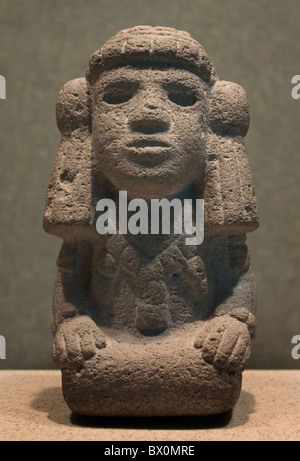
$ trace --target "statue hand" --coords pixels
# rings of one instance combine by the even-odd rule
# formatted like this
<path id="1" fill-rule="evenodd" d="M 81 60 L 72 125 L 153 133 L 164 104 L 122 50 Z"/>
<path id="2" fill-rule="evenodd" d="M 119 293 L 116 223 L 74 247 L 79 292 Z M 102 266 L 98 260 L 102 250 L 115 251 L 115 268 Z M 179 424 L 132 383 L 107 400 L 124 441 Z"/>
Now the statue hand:
<path id="1" fill-rule="evenodd" d="M 249 358 L 251 349 L 251 338 L 255 335 L 256 324 L 254 315 L 250 313 L 244 308 L 236 308 L 232 312 L 205 321 L 193 345 L 198 349 L 201 349 L 204 360 L 216 368 L 224 369 L 228 371 L 243 371 L 244 368 Z"/>
<path id="2" fill-rule="evenodd" d="M 82 366 L 85 361 L 91 358 L 96 354 L 97 350 L 105 347 L 106 343 L 104 335 L 101 332 L 99 328 L 91 318 L 87 316 L 79 316 L 63 321 L 59 326 L 55 338 L 53 346 L 53 358 L 55 362 L 59 367 L 62 365 L 72 365 L 79 368 Z"/>

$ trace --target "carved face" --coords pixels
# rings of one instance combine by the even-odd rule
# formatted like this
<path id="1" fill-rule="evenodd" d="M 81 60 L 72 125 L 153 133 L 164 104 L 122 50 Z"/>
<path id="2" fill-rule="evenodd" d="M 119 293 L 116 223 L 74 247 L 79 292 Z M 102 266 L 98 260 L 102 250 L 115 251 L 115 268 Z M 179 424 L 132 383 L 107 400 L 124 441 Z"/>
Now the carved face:
<path id="1" fill-rule="evenodd" d="M 204 145 L 207 126 L 208 108 L 207 87 L 198 76 L 186 70 L 170 68 L 161 69 L 151 68 L 135 68 L 127 66 L 104 72 L 93 87 L 92 100 L 93 149 L 96 155 L 99 167 L 104 175 L 117 189 L 128 191 L 128 196 L 146 199 L 174 196 L 184 190 L 204 169 Z"/>

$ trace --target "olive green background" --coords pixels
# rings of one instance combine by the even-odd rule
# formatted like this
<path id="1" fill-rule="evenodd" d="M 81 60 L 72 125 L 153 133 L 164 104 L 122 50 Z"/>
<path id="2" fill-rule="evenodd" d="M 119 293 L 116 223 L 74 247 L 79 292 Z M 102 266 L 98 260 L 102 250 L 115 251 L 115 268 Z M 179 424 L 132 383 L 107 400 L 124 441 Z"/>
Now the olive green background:
<path id="1" fill-rule="evenodd" d="M 7 359 L 0 361 L 0 368 L 54 368 L 51 356 L 51 298 L 56 269 L 55 262 L 62 241 L 43 232 L 42 219 L 46 191 L 59 140 L 55 119 L 55 104 L 58 91 L 66 81 L 84 75 L 90 55 L 120 29 L 140 24 L 163 25 L 186 30 L 202 44 L 215 65 L 220 78 L 240 83 L 248 93 L 252 111 L 251 127 L 245 141 L 254 178 L 261 219 L 261 227 L 247 238 L 257 283 L 259 328 L 249 366 L 251 368 L 299 368 L 300 362 L 291 358 L 292 337 L 300 332 L 300 297 L 299 204 L 300 180 L 299 157 L 300 131 L 299 126 L 300 102 L 291 98 L 292 76 L 300 73 L 300 49 L 299 30 L 300 2 L 296 0 L 172 0 L 25 0 L 0 0 L 0 74 L 5 76 L 7 84 L 7 99 L 0 101 L 1 190 L 0 201 L 1 231 L 0 334 L 6 337 Z"/>

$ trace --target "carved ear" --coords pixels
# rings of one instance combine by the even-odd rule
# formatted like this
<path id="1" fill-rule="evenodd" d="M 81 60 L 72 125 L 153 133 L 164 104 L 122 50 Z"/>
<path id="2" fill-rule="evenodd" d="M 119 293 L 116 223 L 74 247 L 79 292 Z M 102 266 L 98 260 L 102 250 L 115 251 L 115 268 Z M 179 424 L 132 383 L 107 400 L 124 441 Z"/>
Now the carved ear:
<path id="1" fill-rule="evenodd" d="M 224 81 L 217 81 L 211 90 L 210 101 L 210 124 L 212 129 L 216 134 L 224 136 L 245 136 L 248 130 L 250 121 L 250 107 L 246 93 L 242 87 L 236 83 Z"/>
<path id="2" fill-rule="evenodd" d="M 90 120 L 88 96 L 88 90 L 86 80 L 85 78 L 78 78 L 67 82 L 59 92 L 56 107 L 56 113 L 57 125 L 62 134 L 68 134 L 78 128 L 89 126 Z"/>
<path id="3" fill-rule="evenodd" d="M 96 166 L 91 153 L 89 101 L 87 85 L 85 78 L 79 78 L 66 83 L 59 93 L 57 103 L 57 124 L 62 134 L 60 144 L 48 188 L 43 223 L 45 231 L 64 238 L 73 237 L 79 229 L 88 229 L 93 215 L 92 196 L 93 178 L 95 174 Z"/>
<path id="4" fill-rule="evenodd" d="M 210 124 L 212 132 L 207 136 L 206 149 L 206 161 L 205 180 L 203 196 L 205 203 L 205 231 L 207 235 L 229 235 L 246 233 L 254 230 L 258 227 L 259 221 L 256 201 L 252 177 L 244 144 L 243 136 L 247 134 L 250 118 L 250 110 L 247 96 L 243 88 L 234 83 L 223 81 L 217 81 L 211 90 L 210 101 Z"/>

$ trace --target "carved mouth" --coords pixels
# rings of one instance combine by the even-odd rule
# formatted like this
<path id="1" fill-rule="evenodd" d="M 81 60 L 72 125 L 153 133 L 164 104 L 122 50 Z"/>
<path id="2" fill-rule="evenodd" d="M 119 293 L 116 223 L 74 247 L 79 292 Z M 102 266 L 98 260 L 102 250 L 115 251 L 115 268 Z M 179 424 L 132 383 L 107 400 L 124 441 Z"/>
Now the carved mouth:
<path id="1" fill-rule="evenodd" d="M 145 148 L 139 149 L 132 149 L 132 152 L 130 152 L 129 157 L 130 161 L 135 164 L 139 166 L 146 167 L 156 167 L 162 165 L 169 157 L 165 152 L 165 148 L 163 151 L 161 146 L 157 147 L 158 146 L 145 146 Z"/>
<path id="2" fill-rule="evenodd" d="M 152 168 L 160 166 L 165 162 L 165 158 L 157 158 L 149 157 L 143 156 L 145 157 L 134 157 L 136 158 L 132 159 L 132 162 L 136 164 L 137 166 L 147 168 Z"/>
<path id="3" fill-rule="evenodd" d="M 150 137 L 140 137 L 127 143 L 127 147 L 129 148 L 129 157 L 132 162 L 139 166 L 148 168 L 152 168 L 160 166 L 169 158 L 170 154 L 169 147 L 170 149 L 170 144 L 167 142 L 158 138 Z"/>
<path id="4" fill-rule="evenodd" d="M 129 147 L 143 148 L 154 147 L 162 147 L 167 148 L 165 147 L 170 147 L 170 144 L 167 142 L 161 140 L 155 139 L 140 138 L 126 144 Z"/>

